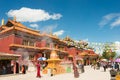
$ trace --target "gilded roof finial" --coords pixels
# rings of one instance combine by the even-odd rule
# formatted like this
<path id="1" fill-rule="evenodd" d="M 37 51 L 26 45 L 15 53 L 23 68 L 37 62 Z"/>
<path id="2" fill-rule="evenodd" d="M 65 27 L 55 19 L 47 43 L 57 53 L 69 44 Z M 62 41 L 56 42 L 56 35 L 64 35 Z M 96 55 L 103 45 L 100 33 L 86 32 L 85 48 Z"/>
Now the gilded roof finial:
<path id="1" fill-rule="evenodd" d="M 68 34 L 66 37 L 66 40 L 70 39 L 69 38 Z"/>
<path id="2" fill-rule="evenodd" d="M 1 24 L 1 26 L 4 25 L 4 19 L 2 19 Z"/>
<path id="3" fill-rule="evenodd" d="M 13 20 L 16 21 L 16 16 L 14 16 Z"/>

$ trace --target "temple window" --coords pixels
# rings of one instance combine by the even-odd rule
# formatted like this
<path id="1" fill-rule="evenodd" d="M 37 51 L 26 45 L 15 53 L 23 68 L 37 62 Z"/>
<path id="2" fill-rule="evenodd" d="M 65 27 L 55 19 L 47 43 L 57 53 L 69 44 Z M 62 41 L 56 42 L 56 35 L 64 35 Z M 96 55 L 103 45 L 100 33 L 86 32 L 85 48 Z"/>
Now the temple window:
<path id="1" fill-rule="evenodd" d="M 46 47 L 50 47 L 50 43 L 48 43 L 47 42 Z"/>
<path id="2" fill-rule="evenodd" d="M 58 49 L 56 48 L 58 48 L 57 44 L 54 44 L 54 48 Z"/>
<path id="3" fill-rule="evenodd" d="M 34 42 L 30 41 L 29 42 L 29 46 L 34 46 Z"/>
<path id="4" fill-rule="evenodd" d="M 27 40 L 23 40 L 23 43 L 21 44 L 28 46 L 34 46 L 35 45 L 34 41 Z"/>
<path id="5" fill-rule="evenodd" d="M 22 42 L 23 45 L 28 45 L 28 40 L 23 40 L 23 44 Z"/>

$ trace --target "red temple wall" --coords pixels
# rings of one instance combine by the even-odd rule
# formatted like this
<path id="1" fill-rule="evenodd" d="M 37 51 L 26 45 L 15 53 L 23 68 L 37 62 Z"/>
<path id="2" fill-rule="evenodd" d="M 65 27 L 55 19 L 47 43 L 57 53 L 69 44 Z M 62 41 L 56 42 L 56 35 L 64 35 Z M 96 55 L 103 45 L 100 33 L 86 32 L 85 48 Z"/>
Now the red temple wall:
<path id="1" fill-rule="evenodd" d="M 75 55 L 76 57 L 77 53 L 80 53 L 78 52 L 80 51 L 75 48 L 67 48 L 68 54 L 73 56 L 73 60 L 74 64 L 76 64 Z"/>
<path id="2" fill-rule="evenodd" d="M 71 55 L 75 56 L 77 52 L 78 51 L 74 48 L 67 48 L 68 53 Z"/>
<path id="3" fill-rule="evenodd" d="M 65 46 L 64 49 L 66 52 L 68 48 Z"/>
<path id="4" fill-rule="evenodd" d="M 44 40 L 40 41 L 36 41 L 36 47 L 46 47 L 46 41 Z"/>
<path id="5" fill-rule="evenodd" d="M 41 46 L 39 47 L 46 47 L 46 41 L 44 40 L 41 41 Z"/>
<path id="6" fill-rule="evenodd" d="M 15 38 L 14 43 L 17 44 L 22 44 L 22 38 L 20 37 L 15 37 L 14 40 Z"/>
<path id="7" fill-rule="evenodd" d="M 10 44 L 14 43 L 14 40 L 15 36 L 13 35 L 8 35 L 10 36 L 5 36 L 5 37 L 0 39 L 0 52 L 11 53 L 12 53 L 14 52 L 10 50 L 9 47 Z"/>
<path id="8" fill-rule="evenodd" d="M 37 41 L 36 42 L 36 47 L 41 47 L 41 42 Z"/>

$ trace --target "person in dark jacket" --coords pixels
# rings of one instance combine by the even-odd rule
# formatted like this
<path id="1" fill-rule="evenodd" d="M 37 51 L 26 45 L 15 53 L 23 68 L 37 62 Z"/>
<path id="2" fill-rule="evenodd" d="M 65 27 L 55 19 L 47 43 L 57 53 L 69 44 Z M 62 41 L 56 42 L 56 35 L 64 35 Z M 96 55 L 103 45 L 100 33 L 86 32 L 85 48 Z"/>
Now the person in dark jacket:
<path id="1" fill-rule="evenodd" d="M 117 62 L 115 64 L 115 68 L 118 72 L 119 70 L 119 66 Z"/>

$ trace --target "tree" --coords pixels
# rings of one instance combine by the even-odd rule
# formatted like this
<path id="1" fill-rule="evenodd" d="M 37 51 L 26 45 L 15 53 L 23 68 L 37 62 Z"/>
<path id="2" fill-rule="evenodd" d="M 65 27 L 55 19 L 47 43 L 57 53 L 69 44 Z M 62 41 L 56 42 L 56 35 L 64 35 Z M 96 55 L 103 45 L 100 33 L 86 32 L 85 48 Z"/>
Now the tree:
<path id="1" fill-rule="evenodd" d="M 110 60 L 108 59 L 112 59 L 116 56 L 116 52 L 104 51 L 102 55 L 103 57 L 104 58 Z"/>
<path id="2" fill-rule="evenodd" d="M 103 57 L 104 58 L 110 60 L 108 59 L 112 59 L 116 56 L 116 52 L 114 51 L 112 51 L 111 47 L 109 45 L 105 45 L 105 47 L 102 55 Z"/>

